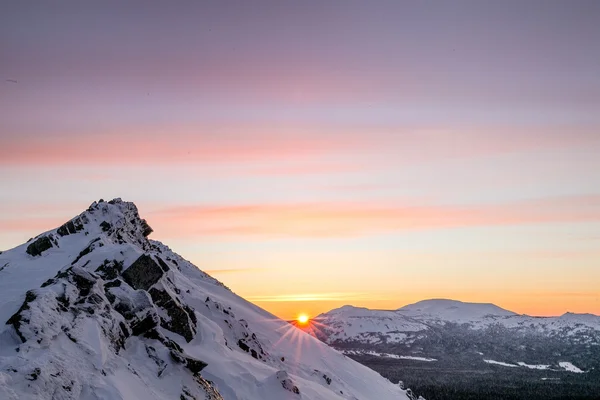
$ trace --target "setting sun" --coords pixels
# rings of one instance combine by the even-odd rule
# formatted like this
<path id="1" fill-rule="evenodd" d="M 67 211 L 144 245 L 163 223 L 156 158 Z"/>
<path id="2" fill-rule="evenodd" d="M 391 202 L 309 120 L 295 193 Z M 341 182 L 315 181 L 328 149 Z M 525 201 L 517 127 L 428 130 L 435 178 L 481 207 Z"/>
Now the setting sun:
<path id="1" fill-rule="evenodd" d="M 300 324 L 304 324 L 308 323 L 309 319 L 308 315 L 304 314 L 300 314 L 297 319 L 297 320 Z"/>

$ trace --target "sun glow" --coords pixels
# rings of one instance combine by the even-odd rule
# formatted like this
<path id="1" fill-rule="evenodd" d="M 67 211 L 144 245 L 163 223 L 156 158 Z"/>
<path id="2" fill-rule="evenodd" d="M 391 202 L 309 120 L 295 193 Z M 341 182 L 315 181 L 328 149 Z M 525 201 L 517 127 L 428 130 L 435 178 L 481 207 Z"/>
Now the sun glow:
<path id="1" fill-rule="evenodd" d="M 299 314 L 297 318 L 298 323 L 303 324 L 303 325 L 308 323 L 309 319 L 308 315 L 304 314 Z"/>

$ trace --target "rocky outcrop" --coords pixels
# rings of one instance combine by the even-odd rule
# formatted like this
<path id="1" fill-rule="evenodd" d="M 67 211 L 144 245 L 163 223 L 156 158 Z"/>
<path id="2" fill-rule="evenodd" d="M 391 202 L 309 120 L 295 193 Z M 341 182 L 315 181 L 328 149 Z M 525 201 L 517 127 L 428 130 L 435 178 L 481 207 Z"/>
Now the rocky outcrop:
<path id="1" fill-rule="evenodd" d="M 35 257 L 41 255 L 45 251 L 53 247 L 51 239 L 47 236 L 42 236 L 37 239 L 28 245 L 26 252 L 30 255 Z"/>
<path id="2" fill-rule="evenodd" d="M 122 275 L 126 282 L 133 288 L 147 290 L 153 285 L 157 283 L 164 273 L 162 269 L 150 255 L 143 254 L 128 268 L 124 271 Z"/>
<path id="3" fill-rule="evenodd" d="M 153 231 L 154 230 L 150 227 L 145 219 L 142 219 L 141 221 L 142 235 L 145 237 L 149 236 Z"/>
<path id="4" fill-rule="evenodd" d="M 294 393 L 299 395 L 300 393 L 299 389 L 293 382 L 286 371 L 280 370 L 275 375 L 277 380 L 281 383 L 282 387 L 290 392 Z"/>
<path id="5" fill-rule="evenodd" d="M 67 222 L 57 229 L 56 233 L 62 237 L 67 235 L 74 234 L 84 229 L 84 225 L 87 221 L 85 217 L 79 216 Z"/>
<path id="6" fill-rule="evenodd" d="M 6 323 L 12 325 L 20 339 L 25 343 L 26 339 L 20 329 L 22 323 L 29 323 L 29 315 L 28 310 L 30 310 L 29 304 L 34 301 L 37 297 L 34 291 L 31 290 L 26 293 L 25 299 L 23 303 L 17 312 L 12 316 L 9 319 Z"/>
<path id="7" fill-rule="evenodd" d="M 189 314 L 179 302 L 176 297 L 173 296 L 166 291 L 152 288 L 149 293 L 154 303 L 166 311 L 170 319 L 167 321 L 163 321 L 162 326 L 166 329 L 179 334 L 185 338 L 187 342 L 191 341 L 195 334 L 195 324 L 191 319 Z M 193 310 L 189 307 L 190 314 L 193 314 Z"/>

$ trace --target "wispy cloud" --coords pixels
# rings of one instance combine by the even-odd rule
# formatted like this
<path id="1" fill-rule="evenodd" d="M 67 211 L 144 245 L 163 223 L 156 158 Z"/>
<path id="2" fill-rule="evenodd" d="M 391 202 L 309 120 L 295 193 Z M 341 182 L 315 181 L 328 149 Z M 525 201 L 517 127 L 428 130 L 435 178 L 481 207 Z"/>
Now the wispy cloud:
<path id="1" fill-rule="evenodd" d="M 583 126 L 522 128 L 490 126 L 457 126 L 441 128 L 398 123 L 380 125 L 371 123 L 354 125 L 311 122 L 233 123 L 198 122 L 185 125 L 124 126 L 80 133 L 52 132 L 34 137 L 7 130 L 0 151 L 0 166 L 15 165 L 126 165 L 209 165 L 242 164 L 252 167 L 246 173 L 268 174 L 326 173 L 330 172 L 363 170 L 367 168 L 437 161 L 451 158 L 467 158 L 514 152 L 530 152 L 538 149 L 559 148 L 563 151 L 571 147 L 600 146 L 600 138 L 596 134 L 598 127 Z M 368 164 L 360 162 L 360 155 L 371 155 Z"/>
<path id="2" fill-rule="evenodd" d="M 245 296 L 248 300 L 256 302 L 295 302 L 318 301 L 348 301 L 371 300 L 377 299 L 381 296 L 371 293 L 343 292 L 327 292 L 325 293 L 310 293 L 288 294 L 274 295 L 252 296 Z"/>
<path id="3" fill-rule="evenodd" d="M 368 146 L 368 141 L 358 135 L 352 135 L 342 139 L 339 134 L 323 134 L 323 128 L 268 124 L 255 124 L 249 126 L 225 124 L 203 124 L 187 126 L 137 127 L 125 127 L 108 131 L 90 132 L 83 134 L 50 134 L 33 138 L 20 135 L 5 138 L 0 149 L 0 165 L 70 165 L 74 164 L 93 165 L 117 164 L 132 165 L 148 163 L 155 164 L 192 164 L 257 163 L 272 160 L 287 161 L 338 153 Z"/>
<path id="4" fill-rule="evenodd" d="M 600 195 L 591 195 L 542 199 L 502 204 L 461 206 L 457 205 L 431 205 L 417 206 L 397 204 L 328 202 L 320 203 L 282 204 L 254 204 L 223 206 L 184 206 L 165 209 L 151 213 L 150 218 L 165 236 L 218 236 L 241 237 L 325 237 L 365 235 L 398 231 L 483 226 L 517 225 L 560 222 L 600 221 Z"/>

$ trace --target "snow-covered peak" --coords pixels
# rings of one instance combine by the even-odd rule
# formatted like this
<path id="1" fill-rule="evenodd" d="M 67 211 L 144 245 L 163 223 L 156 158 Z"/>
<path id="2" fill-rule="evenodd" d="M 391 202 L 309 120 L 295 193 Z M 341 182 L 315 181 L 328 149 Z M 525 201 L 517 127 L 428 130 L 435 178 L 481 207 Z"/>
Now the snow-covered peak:
<path id="1" fill-rule="evenodd" d="M 453 321 L 467 321 L 482 318 L 488 316 L 498 316 L 503 317 L 517 315 L 516 313 L 509 311 L 490 303 L 473 303 L 444 299 L 431 299 L 422 301 L 402 307 L 398 311 L 406 315 L 412 316 L 419 315 L 427 315 L 436 317 L 442 320 Z"/>
<path id="2" fill-rule="evenodd" d="M 152 230 L 139 215 L 135 204 L 116 199 L 95 202 L 84 212 L 59 227 L 41 234 L 22 245 L 0 254 L 0 324 L 0 359 L 0 398 L 10 400 L 25 398 L 42 400 L 55 398 L 92 400 L 111 399 L 230 399 L 265 400 L 288 399 L 406 399 L 406 392 L 371 370 L 355 362 L 301 331 L 241 298 L 161 243 L 147 238 Z"/>
<path id="3" fill-rule="evenodd" d="M 343 306 L 329 311 L 325 314 L 331 315 L 346 316 L 346 317 L 366 315 L 370 314 L 375 310 L 371 310 L 365 307 L 357 307 L 350 305 L 345 305 Z"/>

